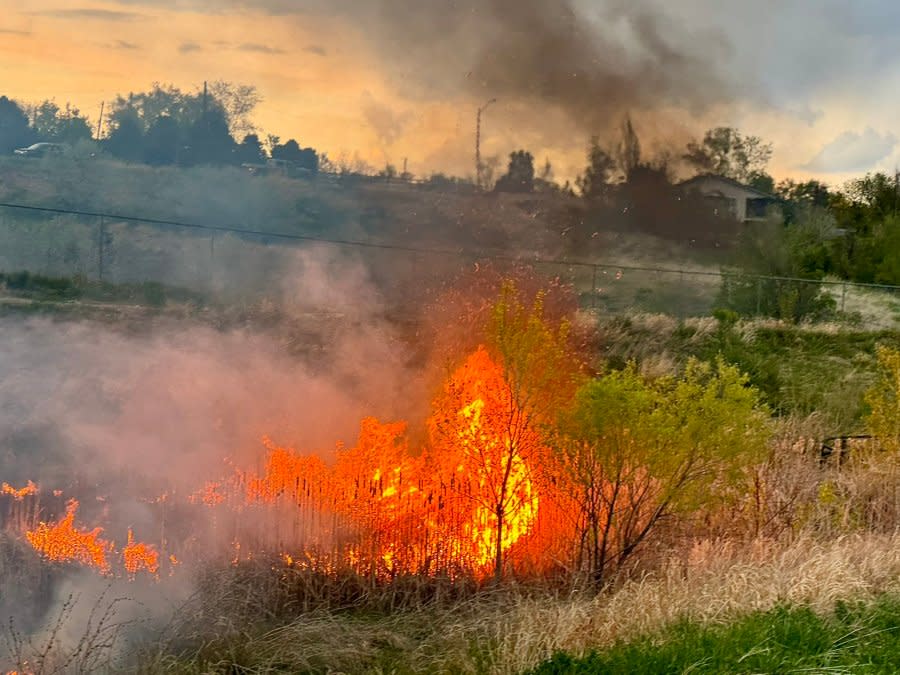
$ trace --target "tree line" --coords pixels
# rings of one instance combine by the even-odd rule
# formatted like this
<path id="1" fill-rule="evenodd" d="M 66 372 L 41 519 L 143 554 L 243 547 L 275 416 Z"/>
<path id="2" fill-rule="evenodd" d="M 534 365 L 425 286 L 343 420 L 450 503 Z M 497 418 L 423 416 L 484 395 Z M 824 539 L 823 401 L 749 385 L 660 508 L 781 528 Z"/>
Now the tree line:
<path id="1" fill-rule="evenodd" d="M 62 109 L 51 99 L 32 105 L 19 103 L 5 96 L 0 97 L 0 154 L 10 154 L 15 149 L 42 141 L 75 145 L 95 141 L 101 150 L 116 159 L 158 166 L 176 166 L 262 164 L 269 158 L 289 161 L 299 168 L 314 173 L 319 169 L 320 159 L 316 149 L 301 146 L 294 138 L 282 143 L 278 136 L 269 135 L 262 140 L 250 118 L 261 98 L 254 86 L 217 81 L 194 92 L 185 92 L 171 85 L 154 84 L 149 91 L 116 96 L 105 116 L 105 133 L 101 134 L 101 126 L 95 132 L 82 112 L 68 104 Z"/>
<path id="2" fill-rule="evenodd" d="M 786 179 L 776 182 L 767 169 L 772 153 L 772 144 L 728 126 L 708 130 L 701 139 L 689 142 L 681 152 L 646 157 L 632 121 L 626 117 L 617 139 L 604 145 L 596 136 L 589 143 L 586 166 L 573 185 L 553 183 L 550 163 L 536 173 L 532 154 L 522 149 L 510 154 L 507 172 L 497 180 L 494 190 L 509 192 L 557 192 L 581 199 L 581 209 L 573 209 L 570 219 L 559 223 L 573 252 L 591 251 L 597 231 L 614 228 L 645 232 L 695 246 L 720 249 L 728 253 L 728 266 L 747 275 L 725 279 L 718 305 L 742 315 L 765 315 L 790 320 L 833 317 L 837 309 L 835 299 L 816 282 L 829 277 L 864 283 L 900 285 L 900 174 L 870 173 L 835 187 L 818 180 L 799 181 Z M 679 174 L 710 174 L 729 178 L 770 196 L 770 205 L 764 219 L 745 226 L 727 214 L 716 213 L 702 196 L 685 191 L 675 178 Z M 801 278 L 809 283 L 781 280 L 759 281 L 758 276 Z"/>

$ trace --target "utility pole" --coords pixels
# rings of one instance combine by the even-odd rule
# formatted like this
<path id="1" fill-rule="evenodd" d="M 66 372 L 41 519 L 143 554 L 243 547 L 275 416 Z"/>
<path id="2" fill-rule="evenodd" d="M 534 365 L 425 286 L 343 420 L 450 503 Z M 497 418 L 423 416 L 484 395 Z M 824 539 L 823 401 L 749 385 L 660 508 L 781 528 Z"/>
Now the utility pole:
<path id="1" fill-rule="evenodd" d="M 497 98 L 492 98 L 483 105 L 478 108 L 476 118 L 476 143 L 475 152 L 476 174 L 476 186 L 479 191 L 482 189 L 482 166 L 480 149 L 481 133 L 481 117 L 483 112 L 492 104 L 496 102 Z"/>
<path id="2" fill-rule="evenodd" d="M 104 110 L 105 101 L 102 101 L 101 104 L 100 113 L 98 121 L 96 140 L 98 143 L 101 139 L 101 133 L 103 120 Z"/>

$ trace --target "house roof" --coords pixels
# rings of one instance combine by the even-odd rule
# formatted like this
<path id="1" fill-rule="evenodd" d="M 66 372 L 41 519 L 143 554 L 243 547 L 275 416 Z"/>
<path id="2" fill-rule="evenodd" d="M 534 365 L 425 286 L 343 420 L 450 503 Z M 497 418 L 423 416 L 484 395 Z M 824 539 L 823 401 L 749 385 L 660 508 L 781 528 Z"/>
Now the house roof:
<path id="1" fill-rule="evenodd" d="M 690 187 L 704 181 L 716 181 L 730 185 L 741 189 L 752 194 L 757 198 L 763 198 L 767 199 L 778 200 L 778 197 L 770 193 L 764 192 L 733 179 L 724 176 L 713 174 L 701 174 L 677 184 L 681 187 Z"/>

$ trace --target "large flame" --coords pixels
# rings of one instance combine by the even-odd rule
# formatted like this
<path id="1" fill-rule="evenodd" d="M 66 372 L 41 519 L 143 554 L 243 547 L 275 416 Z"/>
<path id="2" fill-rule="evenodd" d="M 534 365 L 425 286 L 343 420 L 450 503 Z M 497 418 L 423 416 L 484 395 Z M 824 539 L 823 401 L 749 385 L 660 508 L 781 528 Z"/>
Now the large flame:
<path id="1" fill-rule="evenodd" d="M 111 569 L 106 555 L 112 550 L 112 544 L 100 537 L 103 528 L 97 527 L 91 531 L 74 527 L 74 521 L 79 502 L 73 499 L 68 502 L 65 516 L 55 524 L 40 523 L 35 530 L 26 532 L 26 537 L 33 547 L 51 561 L 58 562 L 78 562 L 95 568 L 104 573 Z"/>
<path id="2" fill-rule="evenodd" d="M 371 576 L 388 578 L 398 574 L 468 574 L 485 577 L 526 562 L 534 568 L 549 545 L 547 522 L 556 513 L 547 476 L 552 456 L 542 444 L 534 418 L 522 406 L 501 365 L 480 347 L 452 373 L 434 402 L 426 447 L 411 448 L 406 422 L 382 422 L 371 416 L 362 420 L 356 445 L 338 449 L 334 463 L 328 464 L 318 455 L 300 453 L 264 437 L 265 459 L 257 472 L 234 468 L 224 477 L 208 476 L 179 507 L 174 493 L 144 500 L 160 514 L 177 507 L 209 510 L 210 531 L 230 546 L 234 562 L 264 554 L 277 554 L 286 564 L 326 571 L 348 568 Z M 86 564 L 105 574 L 115 573 L 109 560 L 120 560 L 129 579 L 142 571 L 155 577 L 160 567 L 158 550 L 164 550 L 170 573 L 202 544 L 177 542 L 164 535 L 158 547 L 136 541 L 130 528 L 125 546 L 117 554 L 114 542 L 101 538 L 102 528 L 82 529 L 74 526 L 78 502 L 72 499 L 59 522 L 42 522 L 25 533 L 30 544 L 50 561 Z M 38 491 L 31 482 L 19 490 L 3 484 L 2 494 L 20 501 Z"/>

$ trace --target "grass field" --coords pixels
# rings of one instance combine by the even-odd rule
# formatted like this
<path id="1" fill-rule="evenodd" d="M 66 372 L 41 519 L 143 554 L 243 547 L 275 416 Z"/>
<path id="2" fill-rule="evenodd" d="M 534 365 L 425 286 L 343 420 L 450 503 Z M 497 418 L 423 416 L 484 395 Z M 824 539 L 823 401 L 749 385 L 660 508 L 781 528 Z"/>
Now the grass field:
<path id="1" fill-rule="evenodd" d="M 885 675 L 896 673 L 900 657 L 900 597 L 885 596 L 870 602 L 838 602 L 832 612 L 821 616 L 804 606 L 781 606 L 768 611 L 750 614 L 724 626 L 705 627 L 688 621 L 678 623 L 657 634 L 614 646 L 578 660 L 561 653 L 532 671 L 530 675 L 588 675 L 642 673 L 652 674 L 699 673 L 880 673 Z"/>

